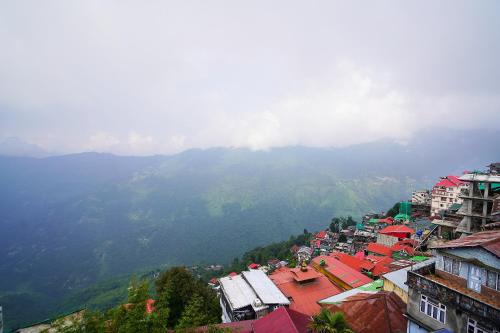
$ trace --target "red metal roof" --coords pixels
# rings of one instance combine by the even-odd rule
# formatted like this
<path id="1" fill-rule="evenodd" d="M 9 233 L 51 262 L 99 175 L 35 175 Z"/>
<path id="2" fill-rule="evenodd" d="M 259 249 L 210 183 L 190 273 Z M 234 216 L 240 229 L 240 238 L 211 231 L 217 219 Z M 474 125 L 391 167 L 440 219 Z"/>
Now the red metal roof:
<path id="1" fill-rule="evenodd" d="M 357 252 L 354 256 L 359 259 L 364 259 L 365 257 L 365 255 L 363 251 L 358 251 L 360 252 Z"/>
<path id="2" fill-rule="evenodd" d="M 388 264 L 382 261 L 375 264 L 373 270 L 371 271 L 373 276 L 378 277 L 391 271 L 391 269 L 388 265 Z"/>
<path id="3" fill-rule="evenodd" d="M 310 331 L 308 327 L 311 320 L 309 316 L 281 306 L 280 308 L 257 320 L 252 323 L 253 331 L 255 333 L 280 333 L 284 332 L 297 333 L 305 333 Z"/>
<path id="4" fill-rule="evenodd" d="M 365 275 L 334 258 L 330 256 L 318 256 L 312 260 L 318 265 L 320 265 L 321 260 L 325 260 L 326 266 L 324 266 L 325 270 L 345 283 L 353 288 L 358 287 L 373 281 L 373 280 Z"/>
<path id="5" fill-rule="evenodd" d="M 326 234 L 327 236 L 326 230 L 325 232 L 324 230 L 319 232 L 314 236 L 317 238 L 321 239 L 325 238 Z"/>
<path id="6" fill-rule="evenodd" d="M 400 244 L 397 243 L 390 247 L 394 251 L 400 252 L 398 251 L 404 251 L 410 255 L 413 255 L 415 251 L 414 248 L 408 245 Z"/>
<path id="7" fill-rule="evenodd" d="M 251 269 L 256 269 L 260 267 L 260 265 L 255 263 L 252 263 L 248 265 L 248 268 Z"/>
<path id="8" fill-rule="evenodd" d="M 343 263 L 354 269 L 358 270 L 356 271 L 360 271 L 363 269 L 370 271 L 374 266 L 375 265 L 368 260 L 364 259 L 359 259 L 358 257 L 352 256 L 342 252 L 334 252 L 329 255 L 337 259 Z"/>
<path id="9" fill-rule="evenodd" d="M 392 256 L 393 250 L 390 248 L 381 244 L 377 243 L 369 243 L 367 247 L 367 249 L 370 253 L 371 252 L 385 256 Z"/>
<path id="10" fill-rule="evenodd" d="M 404 225 L 390 225 L 392 226 L 388 226 L 378 232 L 382 234 L 402 233 L 409 233 L 414 234 L 415 232 L 414 230 Z"/>
<path id="11" fill-rule="evenodd" d="M 290 310 L 291 309 L 310 316 L 319 313 L 320 307 L 317 302 L 322 299 L 341 293 L 343 290 L 331 283 L 328 278 L 321 274 L 316 272 L 310 265 L 308 268 L 308 272 L 314 272 L 317 277 L 312 282 L 300 283 L 295 278 L 294 270 L 289 268 L 282 268 L 273 272 L 269 277 L 285 296 L 291 300 Z"/>
<path id="12" fill-rule="evenodd" d="M 327 308 L 333 312 L 343 312 L 347 321 L 353 330 L 358 333 L 402 332 L 406 332 L 407 324 L 407 320 L 404 316 L 406 309 L 406 304 L 393 292 L 387 292 L 381 291 L 375 294 L 369 293 L 361 293 L 348 297 L 339 305 L 328 305 Z"/>
<path id="13" fill-rule="evenodd" d="M 394 223 L 394 219 L 392 217 L 388 217 L 386 218 L 380 219 L 379 218 L 377 222 L 379 223 L 383 223 L 390 224 Z"/>
<path id="14" fill-rule="evenodd" d="M 500 257 L 500 230 L 489 231 L 479 232 L 466 237 L 457 239 L 441 244 L 433 246 L 433 248 L 452 248 L 475 247 L 480 247 L 499 257 Z"/>
<path id="15" fill-rule="evenodd" d="M 443 177 L 439 182 L 435 184 L 435 187 L 455 187 L 463 185 L 465 185 L 466 184 L 457 177 L 458 176 L 448 175 L 450 176 Z"/>
<path id="16" fill-rule="evenodd" d="M 294 268 L 290 270 L 295 281 L 300 282 L 306 281 L 310 280 L 315 279 L 321 276 L 322 275 L 314 270 L 315 269 L 308 268 L 307 271 L 302 271 L 301 268 Z"/>

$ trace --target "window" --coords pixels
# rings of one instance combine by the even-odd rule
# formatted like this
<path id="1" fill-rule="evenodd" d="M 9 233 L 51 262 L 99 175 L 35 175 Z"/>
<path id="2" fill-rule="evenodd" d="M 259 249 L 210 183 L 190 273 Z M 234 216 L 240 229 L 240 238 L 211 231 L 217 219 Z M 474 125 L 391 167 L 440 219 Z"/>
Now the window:
<path id="1" fill-rule="evenodd" d="M 497 281 L 498 281 L 498 274 L 495 272 L 489 271 L 488 269 L 487 274 L 486 286 L 490 288 L 499 290 L 500 288 Z"/>
<path id="2" fill-rule="evenodd" d="M 455 275 L 459 275 L 460 265 L 460 261 L 456 259 L 454 259 L 450 257 L 445 256 L 443 257 L 444 263 L 444 271 L 451 273 Z"/>
<path id="3" fill-rule="evenodd" d="M 445 306 L 438 302 L 434 300 L 432 300 L 426 296 L 421 294 L 420 311 L 436 320 L 444 324 L 445 320 L 446 306 Z"/>
<path id="4" fill-rule="evenodd" d="M 482 328 L 478 323 L 478 322 L 470 318 L 468 318 L 467 333 L 491 333 L 492 331 Z M 494 333 L 498 332 L 496 330 L 492 332 Z"/>

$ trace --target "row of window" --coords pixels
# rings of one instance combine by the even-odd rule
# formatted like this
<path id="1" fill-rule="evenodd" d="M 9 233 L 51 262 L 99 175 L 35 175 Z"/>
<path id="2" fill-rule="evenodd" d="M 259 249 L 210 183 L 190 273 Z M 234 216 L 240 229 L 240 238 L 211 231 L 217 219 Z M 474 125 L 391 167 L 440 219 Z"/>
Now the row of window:
<path id="1" fill-rule="evenodd" d="M 498 331 L 496 330 L 492 331 L 482 328 L 478 322 L 470 318 L 468 318 L 467 331 L 467 333 L 498 333 Z"/>
<path id="2" fill-rule="evenodd" d="M 459 260 L 449 257 L 443 255 L 443 261 L 444 265 L 443 270 L 449 273 L 459 276 L 460 267 L 461 263 Z M 500 291 L 500 274 L 486 269 L 486 281 L 479 284 L 484 284 L 488 287 L 492 289 Z M 479 272 L 477 277 L 480 283 L 482 274 L 480 268 L 473 266 Z M 469 280 L 471 277 L 469 275 Z M 472 265 L 471 268 L 472 270 Z"/>
<path id="3" fill-rule="evenodd" d="M 496 289 L 496 290 L 500 291 L 500 276 L 498 273 L 491 271 L 487 270 L 487 273 L 486 286 L 492 289 Z"/>
<path id="4" fill-rule="evenodd" d="M 456 259 L 449 257 L 445 256 L 443 257 L 444 261 L 444 271 L 458 276 L 459 275 L 460 267 L 460 261 Z"/>
<path id="5" fill-rule="evenodd" d="M 420 311 L 444 324 L 445 322 L 446 310 L 446 306 L 434 300 L 432 300 L 426 296 L 421 294 Z"/>
<path id="6" fill-rule="evenodd" d="M 423 313 L 444 324 L 445 324 L 446 314 L 446 306 L 424 295 L 421 295 L 420 310 Z M 492 331 L 484 329 L 478 322 L 468 317 L 467 329 L 467 333 L 500 333 L 496 330 Z"/>

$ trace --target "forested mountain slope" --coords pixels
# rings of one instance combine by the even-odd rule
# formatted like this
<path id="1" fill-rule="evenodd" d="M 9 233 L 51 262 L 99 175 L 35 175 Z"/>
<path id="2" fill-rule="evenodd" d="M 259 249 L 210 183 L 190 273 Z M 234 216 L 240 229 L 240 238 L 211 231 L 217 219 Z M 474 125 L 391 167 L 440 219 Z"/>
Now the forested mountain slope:
<path id="1" fill-rule="evenodd" d="M 484 166 L 494 160 L 500 160 L 500 151 L 496 145 L 500 132 L 452 132 L 439 136 L 431 131 L 421 134 L 405 145 L 384 141 L 336 149 L 291 147 L 260 151 L 224 148 L 187 151 L 173 156 L 127 157 L 90 153 L 44 158 L 0 157 L 0 303 L 4 308 L 5 320 L 12 325 L 25 321 L 43 319 L 62 297 L 104 279 L 154 267 L 209 262 L 224 263 L 253 247 L 288 238 L 306 228 L 312 230 L 324 227 L 333 215 L 351 215 L 356 217 L 368 212 L 386 210 L 396 201 L 407 198 L 412 189 L 430 186 L 438 176 Z"/>

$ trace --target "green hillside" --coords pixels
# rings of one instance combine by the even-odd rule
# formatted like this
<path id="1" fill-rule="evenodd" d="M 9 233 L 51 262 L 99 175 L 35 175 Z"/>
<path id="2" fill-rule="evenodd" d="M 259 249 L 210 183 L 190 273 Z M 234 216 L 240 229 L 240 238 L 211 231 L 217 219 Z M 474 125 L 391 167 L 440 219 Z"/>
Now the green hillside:
<path id="1" fill-rule="evenodd" d="M 381 142 L 340 149 L 320 149 L 296 147 L 257 152 L 241 149 L 190 150 L 174 156 L 126 157 L 91 153 L 39 159 L 0 157 L 0 303 L 4 308 L 5 321 L 11 327 L 43 319 L 61 307 L 61 302 L 69 295 L 78 294 L 97 283 L 135 272 L 196 263 L 228 263 L 233 258 L 257 246 L 288 239 L 292 235 L 301 233 L 303 229 L 316 230 L 325 226 L 332 216 L 350 215 L 356 217 L 368 212 L 386 210 L 396 201 L 406 198 L 412 189 L 428 186 L 440 175 L 468 165 L 463 158 L 453 154 L 441 160 L 434 159 L 434 152 L 422 152 L 418 144 L 410 146 Z M 486 165 L 492 158 L 486 148 L 475 155 L 474 165 Z M 102 303 L 118 301 L 111 285 L 111 293 L 103 296 Z M 424 161 L 418 154 L 423 154 L 428 157 Z M 85 304 L 68 304 L 75 307 Z"/>

